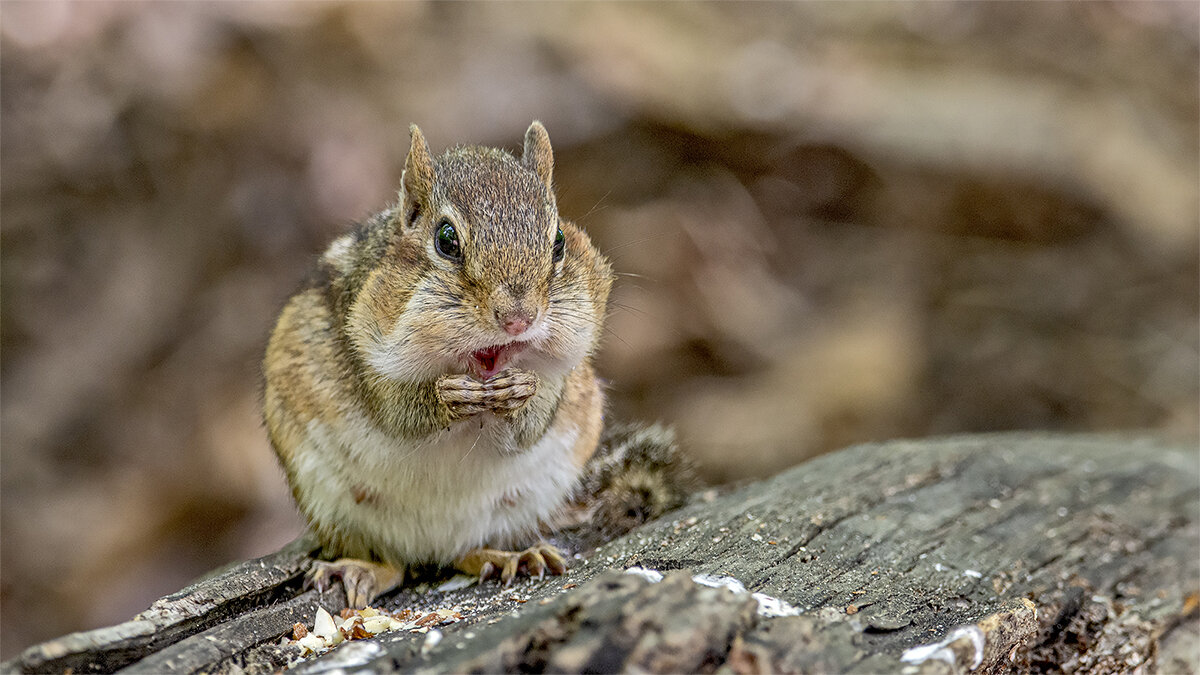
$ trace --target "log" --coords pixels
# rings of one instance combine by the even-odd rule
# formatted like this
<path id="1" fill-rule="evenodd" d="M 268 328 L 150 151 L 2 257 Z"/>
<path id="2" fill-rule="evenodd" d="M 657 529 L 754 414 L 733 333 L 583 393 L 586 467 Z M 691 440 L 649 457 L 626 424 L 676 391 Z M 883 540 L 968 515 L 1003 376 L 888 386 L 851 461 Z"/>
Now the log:
<path id="1" fill-rule="evenodd" d="M 321 656 L 301 659 L 299 647 L 280 643 L 294 621 L 311 624 L 318 603 L 335 614 L 345 600 L 340 592 L 303 592 L 301 581 L 314 546 L 305 538 L 274 555 L 237 565 L 166 598 L 127 624 L 67 636 L 30 648 L 0 669 L 6 671 L 274 672 L 282 667 L 313 673 L 333 668 L 446 672 L 548 671 L 757 672 L 1126 672 L 1135 669 L 1196 673 L 1200 630 L 1200 460 L 1195 449 L 1139 437 L 1000 434 L 862 445 L 810 461 L 770 479 L 721 493 L 704 492 L 685 507 L 579 556 L 567 576 L 518 582 L 513 586 L 424 583 L 386 599 L 386 608 L 424 613 L 448 609 L 442 622 L 344 643 Z"/>
<path id="2" fill-rule="evenodd" d="M 307 599 L 311 601 L 305 609 L 310 618 L 318 603 L 311 593 L 300 593 L 304 575 L 318 546 L 310 536 L 304 536 L 273 554 L 220 569 L 176 593 L 161 598 L 131 620 L 114 626 L 74 633 L 28 648 L 16 659 L 0 665 L 1 672 L 111 672 L 154 657 L 161 653 L 175 651 L 191 637 L 232 622 L 243 620 L 257 609 Z M 197 661 L 195 671 L 209 665 L 210 661 Z M 330 604 L 337 604 L 337 596 L 320 598 Z M 268 637 L 277 638 L 281 630 Z"/>

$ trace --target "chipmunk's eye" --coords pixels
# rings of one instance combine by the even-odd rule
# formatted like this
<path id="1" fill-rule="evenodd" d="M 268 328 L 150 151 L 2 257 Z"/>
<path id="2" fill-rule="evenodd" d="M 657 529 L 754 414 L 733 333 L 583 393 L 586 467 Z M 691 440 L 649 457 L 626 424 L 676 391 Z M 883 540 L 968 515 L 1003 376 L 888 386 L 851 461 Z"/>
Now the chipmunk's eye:
<path id="1" fill-rule="evenodd" d="M 461 262 L 462 258 L 462 253 L 458 237 L 457 232 L 453 225 L 444 219 L 435 234 L 435 248 L 439 255 L 456 262 Z"/>
<path id="2" fill-rule="evenodd" d="M 561 228 L 558 228 L 556 234 L 553 247 L 553 261 L 557 263 L 563 258 L 565 245 L 565 237 Z"/>

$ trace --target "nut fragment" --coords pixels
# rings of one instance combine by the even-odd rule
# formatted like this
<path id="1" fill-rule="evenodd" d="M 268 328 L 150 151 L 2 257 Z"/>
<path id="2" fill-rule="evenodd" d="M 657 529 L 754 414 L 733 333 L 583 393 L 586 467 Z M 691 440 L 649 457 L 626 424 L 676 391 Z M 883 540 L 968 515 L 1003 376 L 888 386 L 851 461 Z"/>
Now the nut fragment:
<path id="1" fill-rule="evenodd" d="M 437 624 L 441 619 L 436 612 L 431 612 L 414 621 L 416 625 L 424 627 Z"/>
<path id="2" fill-rule="evenodd" d="M 315 634 L 309 634 L 296 642 L 302 649 L 304 655 L 308 655 L 314 653 L 319 653 L 327 648 L 324 640 Z"/>
<path id="3" fill-rule="evenodd" d="M 348 640 L 362 639 L 373 636 L 364 628 L 364 621 L 361 616 L 357 615 L 346 620 L 339 628 L 339 630 L 344 638 Z"/>
<path id="4" fill-rule="evenodd" d="M 328 643 L 333 643 L 334 636 L 339 634 L 337 628 L 331 615 L 322 607 L 318 607 L 316 614 L 313 628 L 311 632 L 324 640 Z"/>
<path id="5" fill-rule="evenodd" d="M 373 608 L 340 610 L 337 620 L 322 608 L 318 608 L 312 629 L 298 623 L 293 626 L 291 643 L 300 647 L 303 657 L 323 653 L 342 642 L 369 638 L 388 631 L 399 630 L 421 633 L 427 633 L 434 626 L 452 623 L 462 620 L 463 616 L 456 607 L 452 609 L 443 608 L 424 613 L 420 613 L 407 609 L 390 612 Z"/>
<path id="6" fill-rule="evenodd" d="M 363 623 L 363 627 L 369 634 L 374 635 L 393 629 L 393 623 L 396 628 L 404 624 L 388 617 L 380 615 L 376 615 L 365 619 Z"/>

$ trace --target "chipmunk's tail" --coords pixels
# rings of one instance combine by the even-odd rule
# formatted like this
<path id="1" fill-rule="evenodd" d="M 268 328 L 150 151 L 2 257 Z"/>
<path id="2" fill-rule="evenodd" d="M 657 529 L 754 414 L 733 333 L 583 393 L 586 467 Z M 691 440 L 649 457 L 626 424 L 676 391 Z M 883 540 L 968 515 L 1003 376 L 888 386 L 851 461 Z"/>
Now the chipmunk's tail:
<path id="1" fill-rule="evenodd" d="M 571 548 L 590 548 L 623 534 L 637 526 L 684 504 L 698 485 L 692 465 L 679 450 L 673 430 L 660 424 L 624 424 L 607 427 L 595 453 L 585 466 L 575 505 L 576 522 L 566 528 L 567 537 L 575 543 Z"/>

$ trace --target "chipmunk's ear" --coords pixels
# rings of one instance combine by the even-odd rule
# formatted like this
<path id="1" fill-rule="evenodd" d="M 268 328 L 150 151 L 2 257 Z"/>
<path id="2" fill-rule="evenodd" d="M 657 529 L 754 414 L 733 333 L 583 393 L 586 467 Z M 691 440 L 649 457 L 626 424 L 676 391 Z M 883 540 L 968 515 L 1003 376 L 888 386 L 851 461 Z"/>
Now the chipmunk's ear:
<path id="1" fill-rule="evenodd" d="M 547 187 L 551 187 L 553 167 L 554 162 L 552 149 L 548 135 L 544 127 L 540 122 L 535 120 L 528 129 L 525 137 L 522 163 L 535 172 Z"/>
<path id="2" fill-rule="evenodd" d="M 402 178 L 401 203 L 406 225 L 412 226 L 421 212 L 428 204 L 435 180 L 435 172 L 429 146 L 417 125 L 410 124 L 411 144 Z"/>

